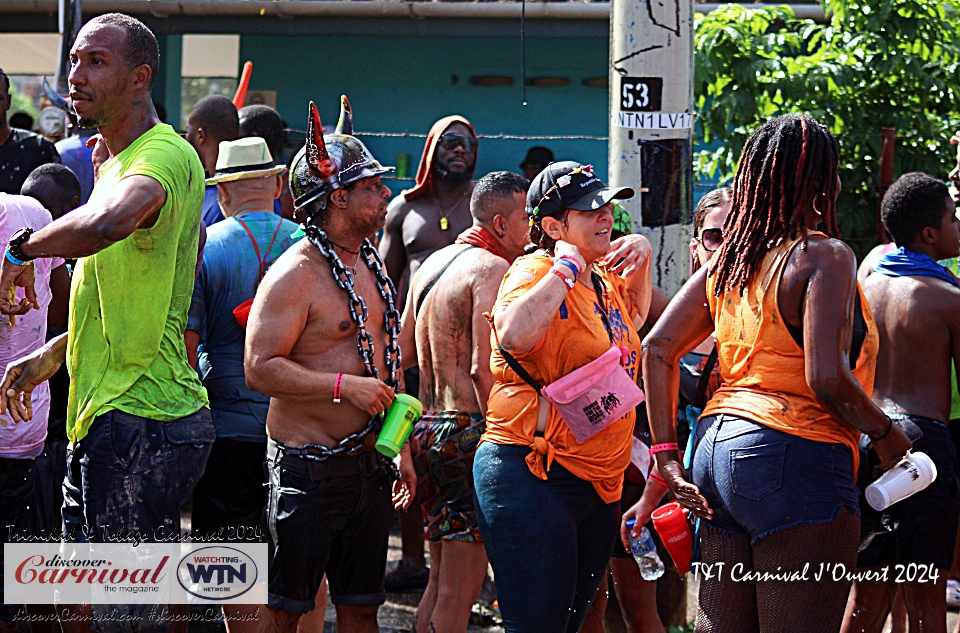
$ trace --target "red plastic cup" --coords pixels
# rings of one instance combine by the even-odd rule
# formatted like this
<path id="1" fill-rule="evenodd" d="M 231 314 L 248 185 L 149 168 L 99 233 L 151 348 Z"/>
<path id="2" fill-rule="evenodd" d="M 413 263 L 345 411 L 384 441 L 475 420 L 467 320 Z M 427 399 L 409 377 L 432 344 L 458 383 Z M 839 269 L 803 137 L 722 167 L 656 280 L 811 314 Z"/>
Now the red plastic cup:
<path id="1" fill-rule="evenodd" d="M 680 573 L 689 572 L 693 549 L 693 536 L 686 517 L 686 512 L 677 501 L 673 501 L 654 510 L 651 516 L 654 526 Z"/>

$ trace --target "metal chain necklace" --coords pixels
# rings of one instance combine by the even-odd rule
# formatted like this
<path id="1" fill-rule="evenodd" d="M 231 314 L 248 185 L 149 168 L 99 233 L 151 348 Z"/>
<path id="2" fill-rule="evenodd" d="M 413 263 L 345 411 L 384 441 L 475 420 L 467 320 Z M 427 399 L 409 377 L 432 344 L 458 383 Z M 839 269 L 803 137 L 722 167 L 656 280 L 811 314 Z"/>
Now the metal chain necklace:
<path id="1" fill-rule="evenodd" d="M 303 229 L 308 239 L 330 263 L 331 271 L 338 286 L 348 294 L 351 317 L 358 327 L 357 344 L 358 352 L 364 363 L 366 375 L 380 379 L 379 373 L 374 361 L 374 343 L 370 334 L 366 331 L 365 324 L 368 314 L 365 300 L 355 294 L 353 274 L 342 262 L 323 230 L 313 224 L 307 224 Z M 365 239 L 362 244 L 360 253 L 366 264 L 374 273 L 380 295 L 387 307 L 384 316 L 384 327 L 389 339 L 385 351 L 386 367 L 389 373 L 384 382 L 396 392 L 398 389 L 397 374 L 402 361 L 400 349 L 397 344 L 400 324 L 400 315 L 395 306 L 396 291 L 391 280 L 385 275 L 381 258 L 375 248 Z M 351 454 L 362 446 L 365 438 L 381 428 L 382 415 L 372 417 L 362 430 L 346 436 L 333 447 L 327 447 L 317 444 L 307 444 L 297 448 L 282 447 L 289 454 L 313 461 L 325 461 L 331 457 Z M 401 476 L 395 463 L 390 459 L 382 458 L 393 479 L 400 480 Z"/>
<path id="2" fill-rule="evenodd" d="M 358 326 L 357 343 L 358 353 L 363 361 L 366 375 L 381 379 L 374 360 L 374 340 L 364 325 L 369 315 L 365 300 L 354 292 L 354 277 L 350 270 L 345 266 L 324 231 L 315 225 L 305 225 L 305 232 L 308 239 L 330 263 L 332 274 L 338 286 L 347 293 L 349 299 L 348 304 L 351 318 Z M 386 306 L 384 314 L 384 329 L 389 338 L 384 353 L 388 375 L 383 381 L 397 392 L 399 385 L 397 378 L 402 359 L 400 349 L 397 344 L 400 326 L 400 314 L 396 307 L 396 291 L 392 282 L 383 270 L 383 263 L 377 251 L 366 238 L 361 245 L 360 256 L 368 267 L 374 274 L 380 295 Z"/>

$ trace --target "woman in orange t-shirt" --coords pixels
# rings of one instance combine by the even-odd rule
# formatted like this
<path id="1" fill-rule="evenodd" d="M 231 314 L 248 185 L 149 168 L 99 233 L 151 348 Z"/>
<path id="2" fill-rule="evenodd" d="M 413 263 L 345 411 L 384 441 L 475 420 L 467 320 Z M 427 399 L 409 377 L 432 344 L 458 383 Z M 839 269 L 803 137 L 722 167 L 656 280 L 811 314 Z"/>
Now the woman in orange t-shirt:
<path id="1" fill-rule="evenodd" d="M 490 361 L 496 382 L 489 396 L 485 433 L 474 460 L 474 481 L 479 529 L 496 577 L 498 598 L 505 629 L 508 633 L 577 632 L 597 589 L 616 539 L 623 474 L 629 460 L 635 412 L 631 406 L 623 417 L 614 418 L 616 408 L 608 397 L 601 398 L 609 416 L 589 405 L 583 410 L 596 433 L 580 443 L 558 411 L 528 383 L 546 386 L 606 354 L 613 345 L 621 348 L 623 369 L 636 383 L 641 343 L 635 327 L 643 322 L 650 302 L 649 243 L 641 236 L 629 235 L 611 244 L 612 199 L 632 197 L 632 189 L 609 189 L 588 168 L 573 162 L 552 163 L 531 182 L 526 209 L 531 218 L 531 238 L 541 249 L 514 262 L 503 280 L 493 314 L 494 335 L 505 353 L 495 347 Z"/>
<path id="2" fill-rule="evenodd" d="M 747 142 L 737 170 L 731 212 L 724 226 L 724 242 L 709 266 L 696 273 L 679 292 L 644 343 L 643 366 L 648 412 L 660 471 L 681 504 L 707 521 L 701 528 L 701 564 L 725 563 L 703 569 L 696 631 L 838 631 L 851 584 L 848 580 L 834 581 L 833 569 L 855 570 L 859 537 L 859 504 L 854 478 L 860 432 L 869 434 L 884 466 L 892 466 L 912 445 L 905 435 L 870 401 L 879 335 L 857 285 L 854 254 L 838 237 L 835 208 L 840 188 L 837 145 L 828 129 L 806 115 L 788 115 L 766 122 Z M 715 329 L 722 384 L 705 407 L 696 431 L 691 483 L 686 481 L 676 448 L 677 360 Z"/>

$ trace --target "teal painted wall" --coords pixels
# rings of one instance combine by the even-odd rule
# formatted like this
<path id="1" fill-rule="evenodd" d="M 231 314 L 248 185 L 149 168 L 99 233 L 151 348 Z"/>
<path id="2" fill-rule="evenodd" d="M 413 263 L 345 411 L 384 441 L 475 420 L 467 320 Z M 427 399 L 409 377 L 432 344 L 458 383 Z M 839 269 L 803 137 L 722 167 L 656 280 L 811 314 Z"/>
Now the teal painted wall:
<path id="1" fill-rule="evenodd" d="M 182 83 L 181 79 L 182 45 L 182 35 L 165 35 L 158 38 L 160 48 L 161 62 L 158 79 L 155 83 L 153 91 L 154 99 L 164 104 L 167 111 L 167 122 L 175 127 L 179 127 L 179 118 L 181 107 L 181 91 Z"/>
<path id="2" fill-rule="evenodd" d="M 316 100 L 324 125 L 336 125 L 340 94 L 347 94 L 353 104 L 356 131 L 372 131 L 426 133 L 434 121 L 451 113 L 465 116 L 480 134 L 608 136 L 608 99 L 606 89 L 582 86 L 582 79 L 607 75 L 608 44 L 606 39 L 527 39 L 527 77 L 557 76 L 570 78 L 570 86 L 557 88 L 527 88 L 527 107 L 521 104 L 519 38 L 464 38 L 245 36 L 241 37 L 240 64 L 249 59 L 255 64 L 250 89 L 277 90 L 277 109 L 291 129 L 305 130 L 309 100 Z M 577 140 L 481 140 L 477 172 L 478 176 L 498 169 L 516 171 L 529 146 L 542 145 L 552 148 L 558 160 L 571 159 L 593 164 L 604 178 L 607 171 L 607 141 Z M 420 138 L 383 138 L 361 137 L 382 163 L 393 165 L 399 152 L 411 154 L 411 176 L 415 171 L 425 141 Z M 511 75 L 515 81 L 512 87 L 479 87 L 468 84 L 471 75 Z M 395 181 L 387 183 L 395 190 L 409 186 Z M 450 76 L 456 75 L 460 81 L 453 86 Z"/>

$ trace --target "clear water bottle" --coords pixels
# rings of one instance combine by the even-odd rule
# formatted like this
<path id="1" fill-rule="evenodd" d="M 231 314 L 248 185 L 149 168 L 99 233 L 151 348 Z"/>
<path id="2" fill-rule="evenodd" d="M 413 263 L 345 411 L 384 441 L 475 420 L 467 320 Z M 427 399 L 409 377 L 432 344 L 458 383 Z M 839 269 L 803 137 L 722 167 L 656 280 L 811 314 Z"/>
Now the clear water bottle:
<path id="1" fill-rule="evenodd" d="M 629 540 L 631 552 L 640 567 L 641 576 L 647 581 L 654 581 L 664 574 L 664 566 L 656 551 L 656 547 L 649 530 L 644 526 L 639 536 L 630 536 Z M 635 524 L 635 519 L 629 519 L 625 524 L 631 533 Z"/>

